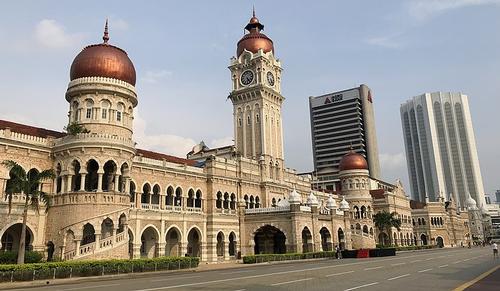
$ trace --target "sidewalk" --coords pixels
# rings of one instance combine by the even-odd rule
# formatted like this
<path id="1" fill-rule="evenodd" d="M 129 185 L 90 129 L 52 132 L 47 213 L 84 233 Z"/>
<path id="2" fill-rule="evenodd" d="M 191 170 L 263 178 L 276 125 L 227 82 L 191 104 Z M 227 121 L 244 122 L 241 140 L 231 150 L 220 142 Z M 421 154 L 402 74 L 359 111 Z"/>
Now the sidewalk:
<path id="1" fill-rule="evenodd" d="M 481 278 L 465 289 L 463 290 L 470 291 L 494 291 L 499 290 L 500 282 L 500 266 L 497 266 L 492 273 L 488 274 L 484 277 Z"/>

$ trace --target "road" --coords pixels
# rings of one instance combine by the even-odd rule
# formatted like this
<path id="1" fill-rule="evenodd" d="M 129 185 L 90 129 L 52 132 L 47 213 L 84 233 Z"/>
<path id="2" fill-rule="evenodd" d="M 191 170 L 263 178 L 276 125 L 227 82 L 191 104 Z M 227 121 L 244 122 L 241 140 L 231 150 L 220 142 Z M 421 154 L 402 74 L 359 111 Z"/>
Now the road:
<path id="1" fill-rule="evenodd" d="M 361 259 L 327 260 L 272 264 L 262 264 L 249 267 L 242 267 L 229 269 L 155 274 L 130 278 L 126 277 L 84 282 L 79 282 L 71 284 L 36 287 L 36 290 L 49 291 L 55 290 L 76 291 L 80 290 L 87 291 L 97 290 L 116 291 L 199 290 L 217 290 L 240 291 L 263 290 L 343 290 L 347 291 L 358 290 L 451 290 L 475 278 L 499 264 L 500 260 L 493 260 L 490 248 L 474 248 L 472 249 L 444 249 L 403 253 L 393 257 Z M 34 288 L 25 288 L 20 290 L 34 290 Z"/>

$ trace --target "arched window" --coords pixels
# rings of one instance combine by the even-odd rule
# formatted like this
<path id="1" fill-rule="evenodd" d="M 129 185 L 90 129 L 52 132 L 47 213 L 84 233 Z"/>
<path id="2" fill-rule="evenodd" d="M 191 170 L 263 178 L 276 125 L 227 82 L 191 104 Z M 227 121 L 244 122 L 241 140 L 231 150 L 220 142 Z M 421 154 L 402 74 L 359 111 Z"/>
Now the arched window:
<path id="1" fill-rule="evenodd" d="M 108 119 L 108 111 L 111 105 L 111 103 L 107 100 L 102 100 L 101 103 L 101 119 L 106 120 Z"/>
<path id="2" fill-rule="evenodd" d="M 145 203 L 143 204 L 149 203 L 150 199 L 150 194 L 151 188 L 149 184 L 147 182 L 143 187 L 143 191 L 141 195 L 141 203 Z"/>
<path id="3" fill-rule="evenodd" d="M 260 199 L 259 196 L 256 196 L 255 199 L 255 208 L 259 208 L 261 207 L 260 203 Z"/>
<path id="4" fill-rule="evenodd" d="M 250 197 L 250 201 L 249 205 L 250 209 L 253 209 L 255 205 L 255 202 L 254 197 L 252 194 Z"/>
<path id="5" fill-rule="evenodd" d="M 169 186 L 167 189 L 166 200 L 166 202 L 165 200 L 166 205 L 170 205 L 170 206 L 174 205 L 174 199 L 173 194 L 174 196 L 174 190 L 172 186 Z"/>
<path id="6" fill-rule="evenodd" d="M 229 209 L 229 195 L 226 191 L 224 194 L 223 208 L 225 209 Z"/>
<path id="7" fill-rule="evenodd" d="M 175 206 L 182 206 L 182 189 L 179 187 L 177 187 L 175 195 L 174 202 Z"/>
<path id="8" fill-rule="evenodd" d="M 216 207 L 218 209 L 222 209 L 222 193 L 219 191 L 218 193 L 217 191 Z"/>
<path id="9" fill-rule="evenodd" d="M 250 125 L 251 123 L 251 119 L 250 115 L 247 115 L 247 125 Z"/>
<path id="10" fill-rule="evenodd" d="M 235 210 L 236 208 L 236 196 L 233 192 L 230 197 L 231 201 L 230 202 L 230 209 Z"/>
<path id="11" fill-rule="evenodd" d="M 202 194 L 201 190 L 197 190 L 196 193 L 195 208 L 202 208 Z"/>
<path id="12" fill-rule="evenodd" d="M 245 209 L 248 209 L 249 207 L 249 199 L 248 195 L 245 195 L 244 197 L 245 205 Z"/>
<path id="13" fill-rule="evenodd" d="M 93 100 L 89 99 L 87 99 L 86 102 L 86 116 L 85 114 L 86 119 L 92 119 L 93 108 L 94 104 Z"/>
<path id="14" fill-rule="evenodd" d="M 188 194 L 187 203 L 187 207 L 192 207 L 190 208 L 194 207 L 194 202 L 195 198 L 194 195 L 194 191 L 193 189 L 189 189 Z"/>
<path id="15" fill-rule="evenodd" d="M 134 182 L 132 181 L 130 181 L 130 202 L 135 202 L 136 188 L 136 186 Z"/>
<path id="16" fill-rule="evenodd" d="M 272 198 L 272 207 L 276 207 L 276 199 L 274 198 Z"/>
<path id="17" fill-rule="evenodd" d="M 117 105 L 116 120 L 118 122 L 122 122 L 122 118 L 124 107 L 122 103 L 118 103 Z"/>
<path id="18" fill-rule="evenodd" d="M 256 117 L 256 123 L 259 123 L 260 121 L 259 115 L 257 112 Z"/>

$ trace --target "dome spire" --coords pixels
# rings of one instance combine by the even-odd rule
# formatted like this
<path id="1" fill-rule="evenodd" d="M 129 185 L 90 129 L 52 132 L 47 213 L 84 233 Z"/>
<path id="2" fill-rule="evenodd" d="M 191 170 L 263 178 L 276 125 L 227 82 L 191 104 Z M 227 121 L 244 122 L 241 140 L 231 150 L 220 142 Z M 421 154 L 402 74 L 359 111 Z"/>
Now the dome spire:
<path id="1" fill-rule="evenodd" d="M 109 40 L 108 25 L 108 19 L 106 19 L 104 33 L 103 38 L 104 44 L 107 44 Z"/>
<path id="2" fill-rule="evenodd" d="M 255 15 L 255 7 L 253 4 L 253 17 L 257 17 Z"/>

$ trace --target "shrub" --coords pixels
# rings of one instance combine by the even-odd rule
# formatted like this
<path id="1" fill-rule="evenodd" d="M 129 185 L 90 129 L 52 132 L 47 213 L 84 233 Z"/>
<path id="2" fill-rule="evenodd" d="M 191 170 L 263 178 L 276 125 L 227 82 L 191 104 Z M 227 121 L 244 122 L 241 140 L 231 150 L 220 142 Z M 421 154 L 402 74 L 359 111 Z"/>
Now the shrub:
<path id="1" fill-rule="evenodd" d="M 267 262 L 275 261 L 294 260 L 321 258 L 335 257 L 335 252 L 331 251 L 327 251 L 323 252 L 299 253 L 275 254 L 263 254 L 255 255 L 243 256 L 243 264 L 249 264 Z"/>
<path id="2" fill-rule="evenodd" d="M 199 258 L 193 257 L 161 257 L 152 259 L 114 260 L 71 261 L 38 263 L 19 265 L 12 264 L 6 265 L 0 265 L 0 282 L 11 281 L 11 277 L 13 281 L 37 280 L 59 278 L 96 276 L 106 274 L 114 274 L 144 272 L 162 270 L 173 270 L 197 267 L 199 263 Z"/>
<path id="3" fill-rule="evenodd" d="M 17 252 L 11 251 L 3 251 L 5 252 L 0 252 L 0 264 L 16 264 L 17 262 Z M 26 251 L 25 254 L 25 263 L 37 263 L 41 262 L 43 258 L 43 254 L 39 252 L 31 251 Z"/>

